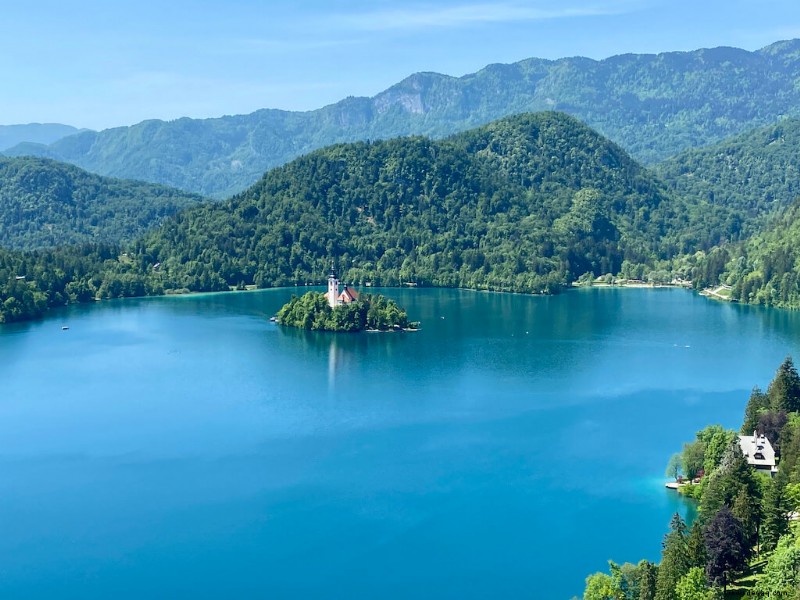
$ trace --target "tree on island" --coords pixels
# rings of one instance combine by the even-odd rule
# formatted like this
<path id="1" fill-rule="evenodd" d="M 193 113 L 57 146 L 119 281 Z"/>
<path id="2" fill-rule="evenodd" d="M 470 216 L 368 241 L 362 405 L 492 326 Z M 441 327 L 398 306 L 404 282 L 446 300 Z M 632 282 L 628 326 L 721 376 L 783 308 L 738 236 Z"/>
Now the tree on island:
<path id="1" fill-rule="evenodd" d="M 355 332 L 365 330 L 373 330 L 386 331 L 396 329 L 415 329 L 418 324 L 409 322 L 406 311 L 400 307 L 393 301 L 381 295 L 362 294 L 356 301 L 332 307 L 324 294 L 317 292 L 309 292 L 300 297 L 295 296 L 277 312 L 276 319 L 279 324 L 316 331 Z"/>

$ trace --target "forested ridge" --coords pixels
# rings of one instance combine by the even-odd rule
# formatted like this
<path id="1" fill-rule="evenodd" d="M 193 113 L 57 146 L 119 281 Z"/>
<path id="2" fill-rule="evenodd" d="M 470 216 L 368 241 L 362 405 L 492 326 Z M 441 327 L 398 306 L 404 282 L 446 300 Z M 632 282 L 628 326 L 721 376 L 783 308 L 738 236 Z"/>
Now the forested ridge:
<path id="1" fill-rule="evenodd" d="M 714 145 L 685 151 L 655 166 L 653 170 L 669 189 L 691 201 L 706 201 L 710 204 L 724 206 L 742 216 L 746 229 L 751 232 L 757 231 L 767 223 L 769 217 L 786 209 L 800 194 L 800 119 L 784 119 L 779 122 L 741 134 Z"/>
<path id="2" fill-rule="evenodd" d="M 703 202 L 729 211 L 740 219 L 741 226 L 739 243 L 721 245 L 701 261 L 707 277 L 698 283 L 712 286 L 723 284 L 731 288 L 725 292 L 735 301 L 788 308 L 800 308 L 800 264 L 797 249 L 800 238 L 798 199 L 800 195 L 800 119 L 784 119 L 777 123 L 745 133 L 715 145 L 682 153 L 656 166 L 654 171 L 671 191 L 690 203 Z"/>
<path id="3" fill-rule="evenodd" d="M 654 55 L 626 54 L 599 61 L 578 57 L 549 60 L 533 58 L 510 64 L 495 64 L 460 78 L 432 73 L 416 73 L 372 98 L 347 98 L 318 110 L 297 112 L 263 109 L 250 114 L 208 119 L 147 120 L 137 125 L 71 135 L 49 145 L 25 144 L 7 151 L 9 155 L 36 154 L 69 162 L 104 175 L 156 182 L 219 198 L 244 190 L 268 170 L 303 154 L 334 143 L 417 134 L 441 138 L 515 113 L 556 110 L 572 114 L 625 148 L 638 160 L 655 163 L 688 148 L 706 145 L 798 113 L 800 90 L 794 83 L 800 78 L 800 40 L 776 43 L 754 52 L 725 47 Z"/>
<path id="4" fill-rule="evenodd" d="M 267 173 L 254 187 L 226 202 L 185 212 L 136 244 L 135 253 L 149 263 L 161 263 L 160 272 L 175 286 L 195 290 L 225 289 L 243 283 L 260 287 L 319 281 L 334 257 L 338 269 L 348 281 L 381 285 L 416 284 L 527 292 L 554 292 L 585 273 L 617 273 L 626 265 L 651 265 L 680 253 L 697 251 L 739 234 L 739 221 L 725 210 L 701 203 L 693 207 L 664 192 L 657 180 L 618 147 L 573 118 L 557 113 L 542 113 L 508 118 L 439 142 L 420 137 L 339 145 L 320 150 Z"/>
<path id="5" fill-rule="evenodd" d="M 75 168 L 33 158 L 0 161 L 14 192 L 5 207 L 9 226 L 2 235 L 16 235 L 21 245 L 42 246 L 58 232 L 73 242 L 103 238 L 123 241 L 21 254 L 5 252 L 1 302 L 25 291 L 42 293 L 47 306 L 90 298 L 195 291 L 219 291 L 242 286 L 265 287 L 320 282 L 333 260 L 345 279 L 358 284 L 440 286 L 534 293 L 554 293 L 578 279 L 589 282 L 602 274 L 664 282 L 677 278 L 692 280 L 697 287 L 730 281 L 737 291 L 732 258 L 746 251 L 747 259 L 736 262 L 742 275 L 745 265 L 764 264 L 758 247 L 743 243 L 748 213 L 747 202 L 721 193 L 712 198 L 668 187 L 619 147 L 563 112 L 517 115 L 439 141 L 420 137 L 337 145 L 319 150 L 266 173 L 256 185 L 224 202 L 201 205 L 164 219 L 162 225 L 132 242 L 125 242 L 125 233 L 160 218 L 165 204 L 177 197 L 195 205 L 199 199 L 152 186 L 152 205 L 138 200 L 136 184 L 93 177 Z M 42 305 L 25 301 L 0 311 L 0 320 L 15 320 L 40 314 Z M 769 271 L 770 277 L 793 265 L 776 259 Z M 796 298 L 788 291 L 784 300 L 769 303 L 791 306 Z M 27 263 L 39 265 L 42 276 L 30 276 Z M 739 294 L 741 300 L 762 301 L 761 296 Z M 46 193 L 25 193 L 34 183 Z M 99 235 L 103 216 L 108 216 L 106 233 Z M 52 267 L 65 277 L 45 274 Z M 63 230 L 52 226 L 61 217 Z"/>
<path id="6" fill-rule="evenodd" d="M 71 165 L 40 158 L 0 158 L 0 247 L 16 249 L 31 249 L 88 243 L 129 242 L 156 226 L 165 218 L 181 210 L 202 203 L 204 198 L 160 185 L 98 176 Z"/>

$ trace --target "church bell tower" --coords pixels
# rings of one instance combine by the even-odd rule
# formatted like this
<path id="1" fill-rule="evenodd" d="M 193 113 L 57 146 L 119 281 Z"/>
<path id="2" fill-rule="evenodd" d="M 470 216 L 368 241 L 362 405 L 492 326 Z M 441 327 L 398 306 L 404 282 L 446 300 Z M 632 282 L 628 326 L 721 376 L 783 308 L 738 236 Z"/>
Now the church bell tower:
<path id="1" fill-rule="evenodd" d="M 333 264 L 328 278 L 328 289 L 327 296 L 330 308 L 336 307 L 339 295 L 339 282 Z"/>

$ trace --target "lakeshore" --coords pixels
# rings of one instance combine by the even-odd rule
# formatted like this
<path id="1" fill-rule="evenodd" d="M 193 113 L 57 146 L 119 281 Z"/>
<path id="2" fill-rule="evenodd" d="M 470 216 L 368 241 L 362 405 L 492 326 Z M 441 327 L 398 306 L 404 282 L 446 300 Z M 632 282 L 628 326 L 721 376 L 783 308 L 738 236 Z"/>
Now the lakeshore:
<path id="1" fill-rule="evenodd" d="M 280 288 L 247 293 L 130 299 L 71 306 L 44 320 L 0 328 L 0 358 L 4 358 L 4 416 L 0 428 L 8 457 L 0 497 L 0 517 L 7 526 L 0 550 L 6 558 L 0 595 L 41 600 L 55 596 L 118 597 L 123 585 L 132 599 L 180 590 L 202 600 L 231 594 L 281 596 L 291 589 L 311 598 L 336 590 L 355 599 L 379 596 L 391 582 L 390 598 L 413 597 L 423 586 L 440 597 L 522 596 L 550 574 L 549 596 L 566 599 L 581 592 L 586 574 L 607 568 L 607 560 L 657 560 L 668 521 L 677 510 L 690 519 L 691 505 L 663 488 L 663 460 L 693 431 L 712 421 L 737 427 L 747 393 L 800 338 L 800 314 L 705 302 L 678 290 L 608 289 L 543 297 L 432 288 L 392 289 L 392 296 L 425 324 L 415 335 L 319 335 L 272 325 L 264 318 L 305 288 Z M 557 461 L 542 460 L 542 431 L 565 452 Z M 533 540 L 544 535 L 555 540 L 545 560 Z M 619 452 L 618 434 L 621 423 L 634 453 Z M 622 519 L 633 525 L 622 533 L 613 524 Z M 571 527 L 594 515 L 594 527 Z M 308 563 L 330 565 L 309 574 Z M 66 562 L 73 577 L 60 577 Z M 587 550 L 575 557 L 578 542 Z"/>

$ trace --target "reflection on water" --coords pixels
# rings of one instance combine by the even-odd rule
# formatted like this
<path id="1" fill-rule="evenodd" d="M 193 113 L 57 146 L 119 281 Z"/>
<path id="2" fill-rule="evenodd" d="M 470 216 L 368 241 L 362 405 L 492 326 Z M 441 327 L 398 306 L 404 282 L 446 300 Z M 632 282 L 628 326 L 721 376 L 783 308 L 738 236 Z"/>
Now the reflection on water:
<path id="1" fill-rule="evenodd" d="M 567 598 L 580 593 L 585 576 L 615 561 L 656 560 L 670 517 L 677 509 L 690 518 L 692 508 L 661 487 L 665 461 L 709 422 L 737 428 L 751 387 L 766 385 L 785 354 L 797 354 L 800 314 L 714 303 L 680 290 L 579 290 L 551 298 L 448 290 L 383 290 L 423 324 L 419 333 L 353 334 L 312 333 L 279 327 L 267 319 L 299 289 L 118 301 L 64 309 L 42 321 L 0 328 L 0 524 L 1 597 L 39 598 L 246 597 L 439 598 L 534 597 L 547 586 L 547 598 Z"/>

